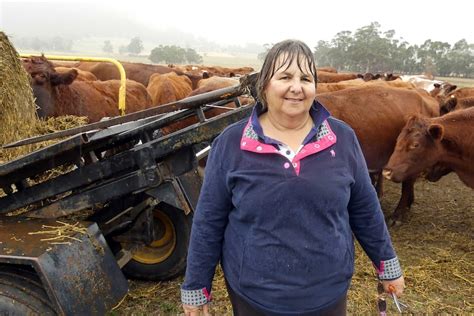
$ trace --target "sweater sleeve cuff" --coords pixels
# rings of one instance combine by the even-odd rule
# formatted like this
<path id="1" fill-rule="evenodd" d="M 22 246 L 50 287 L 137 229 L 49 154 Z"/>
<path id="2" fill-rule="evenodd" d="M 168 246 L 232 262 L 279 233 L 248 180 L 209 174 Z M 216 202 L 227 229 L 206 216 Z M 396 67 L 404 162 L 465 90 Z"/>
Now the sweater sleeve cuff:
<path id="1" fill-rule="evenodd" d="M 212 299 L 211 294 L 207 291 L 206 287 L 201 289 L 195 290 L 187 290 L 181 289 L 181 300 L 183 304 L 197 306 L 203 305 L 210 302 Z"/>
<path id="2" fill-rule="evenodd" d="M 399 261 L 397 257 L 391 259 L 383 261 L 380 261 L 379 267 L 376 266 L 377 273 L 380 280 L 391 280 L 396 279 L 402 276 L 402 272 L 401 267 Z"/>

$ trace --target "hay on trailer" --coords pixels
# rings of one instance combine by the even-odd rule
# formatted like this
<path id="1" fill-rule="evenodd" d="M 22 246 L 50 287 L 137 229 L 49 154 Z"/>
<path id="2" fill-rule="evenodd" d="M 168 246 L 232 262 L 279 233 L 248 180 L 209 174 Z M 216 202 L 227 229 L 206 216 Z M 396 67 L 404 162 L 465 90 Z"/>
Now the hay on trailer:
<path id="1" fill-rule="evenodd" d="M 33 94 L 30 84 L 30 79 L 28 74 L 24 69 L 18 54 L 6 35 L 0 31 L 0 127 L 0 146 L 15 141 L 25 138 L 50 133 L 75 127 L 87 124 L 88 120 L 84 117 L 68 116 L 50 118 L 46 120 L 41 120 L 37 117 Z M 18 157 L 50 144 L 58 141 L 57 139 L 52 141 L 9 149 L 0 149 L 0 163 L 4 163 Z"/>
<path id="2" fill-rule="evenodd" d="M 0 146 L 7 143 L 26 137 L 32 136 L 37 122 L 36 107 L 34 102 L 32 90 L 29 81 L 29 76 L 22 66 L 17 52 L 10 42 L 5 33 L 0 32 L 0 127 Z M 0 149 L 0 163 L 22 154 L 30 150 L 30 148 L 18 148 L 7 151 Z"/>

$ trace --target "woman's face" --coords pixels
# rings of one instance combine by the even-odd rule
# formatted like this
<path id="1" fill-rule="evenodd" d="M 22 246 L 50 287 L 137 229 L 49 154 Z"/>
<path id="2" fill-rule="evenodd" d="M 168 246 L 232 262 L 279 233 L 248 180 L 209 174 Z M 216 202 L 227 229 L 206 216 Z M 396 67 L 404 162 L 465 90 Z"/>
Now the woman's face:
<path id="1" fill-rule="evenodd" d="M 314 78 L 310 71 L 307 61 L 301 61 L 300 65 L 303 71 L 299 69 L 296 58 L 292 60 L 289 66 L 285 65 L 281 66 L 285 56 L 280 56 L 275 66 L 278 69 L 272 77 L 264 90 L 268 111 L 278 115 L 283 115 L 291 117 L 295 117 L 307 114 L 315 98 L 316 90 Z"/>

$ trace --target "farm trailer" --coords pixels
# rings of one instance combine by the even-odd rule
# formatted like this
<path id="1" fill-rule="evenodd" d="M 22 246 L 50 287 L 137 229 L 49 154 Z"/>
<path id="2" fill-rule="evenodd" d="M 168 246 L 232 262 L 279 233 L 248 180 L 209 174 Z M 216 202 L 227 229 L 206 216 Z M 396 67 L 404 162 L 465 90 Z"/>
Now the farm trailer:
<path id="1" fill-rule="evenodd" d="M 196 205 L 202 181 L 198 164 L 212 140 L 227 126 L 250 115 L 252 105 L 240 106 L 237 96 L 248 93 L 255 79 L 253 74 L 242 78 L 240 85 L 192 97 L 173 103 L 73 129 L 20 141 L 3 147 L 10 147 L 68 135 L 75 135 L 0 166 L 0 187 L 4 193 L 0 198 L 0 314 L 13 315 L 35 314 L 48 315 L 100 315 L 114 307 L 129 290 L 125 275 L 134 278 L 153 280 L 171 279 L 184 271 L 193 211 Z M 206 109 L 234 101 L 237 107 L 223 114 L 207 119 L 205 115 Z M 178 124 L 191 116 L 199 117 L 196 123 L 163 136 L 163 128 Z"/>

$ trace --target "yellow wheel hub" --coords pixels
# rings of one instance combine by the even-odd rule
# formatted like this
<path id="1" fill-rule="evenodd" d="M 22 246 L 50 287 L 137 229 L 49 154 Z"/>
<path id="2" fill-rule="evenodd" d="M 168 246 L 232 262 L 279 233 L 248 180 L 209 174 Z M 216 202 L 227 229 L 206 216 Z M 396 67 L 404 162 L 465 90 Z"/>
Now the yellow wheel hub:
<path id="1" fill-rule="evenodd" d="M 157 210 L 154 213 L 154 225 L 157 232 L 163 232 L 158 239 L 154 241 L 148 246 L 144 246 L 135 251 L 132 258 L 136 261 L 145 264 L 157 264 L 162 262 L 170 256 L 175 248 L 176 244 L 176 231 L 169 217 L 161 211 Z"/>

